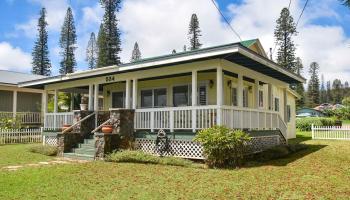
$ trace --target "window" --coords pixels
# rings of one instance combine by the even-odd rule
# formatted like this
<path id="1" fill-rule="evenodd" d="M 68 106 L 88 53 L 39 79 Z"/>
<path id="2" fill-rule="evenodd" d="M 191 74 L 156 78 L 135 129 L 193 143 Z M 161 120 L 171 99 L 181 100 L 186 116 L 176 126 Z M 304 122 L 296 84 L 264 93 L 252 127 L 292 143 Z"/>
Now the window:
<path id="1" fill-rule="evenodd" d="M 153 103 L 152 101 L 153 95 L 153 91 L 151 90 L 142 90 L 141 93 L 141 107 L 145 108 L 149 108 L 153 107 Z"/>
<path id="2" fill-rule="evenodd" d="M 243 107 L 248 107 L 248 88 L 244 88 L 243 91 Z"/>
<path id="3" fill-rule="evenodd" d="M 259 90 L 259 107 L 263 107 L 264 105 L 263 101 L 264 101 L 263 91 L 261 90 Z"/>
<path id="4" fill-rule="evenodd" d="M 187 85 L 183 86 L 177 86 L 173 87 L 173 103 L 175 107 L 182 106 L 188 106 L 189 104 L 190 99 L 189 96 L 190 96 L 189 91 L 189 86 Z"/>
<path id="5" fill-rule="evenodd" d="M 155 89 L 154 92 L 154 107 L 163 107 L 167 106 L 167 93 L 165 88 L 161 88 L 163 89 Z"/>
<path id="6" fill-rule="evenodd" d="M 279 100 L 279 98 L 275 98 L 274 104 L 275 106 L 275 111 L 280 111 Z"/>
<path id="7" fill-rule="evenodd" d="M 232 88 L 232 102 L 231 102 L 233 106 L 238 106 L 238 99 L 237 92 L 237 88 Z"/>
<path id="8" fill-rule="evenodd" d="M 207 89 L 205 85 L 201 85 L 202 86 L 199 86 L 198 91 L 199 95 L 198 93 L 198 105 L 207 105 Z"/>
<path id="9" fill-rule="evenodd" d="M 113 92 L 112 95 L 112 108 L 124 108 L 125 106 L 125 97 L 124 92 Z"/>
<path id="10" fill-rule="evenodd" d="M 291 109 L 290 105 L 287 105 L 287 122 L 290 122 L 291 118 Z"/>

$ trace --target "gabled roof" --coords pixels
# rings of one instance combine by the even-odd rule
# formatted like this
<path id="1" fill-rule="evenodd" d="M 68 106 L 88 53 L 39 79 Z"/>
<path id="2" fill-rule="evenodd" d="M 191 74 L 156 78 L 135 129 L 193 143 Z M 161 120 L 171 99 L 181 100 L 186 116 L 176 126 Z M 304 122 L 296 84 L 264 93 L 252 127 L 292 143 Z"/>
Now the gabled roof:
<path id="1" fill-rule="evenodd" d="M 43 88 L 44 85 L 72 80 L 82 79 L 115 74 L 143 70 L 168 66 L 168 67 L 188 63 L 199 61 L 214 59 L 224 59 L 238 64 L 248 68 L 267 75 L 287 83 L 294 83 L 305 82 L 304 78 L 292 72 L 281 67 L 266 57 L 249 48 L 244 45 L 248 45 L 260 44 L 259 39 L 254 41 L 246 41 L 242 43 L 233 43 L 183 52 L 161 56 L 154 57 L 140 60 L 135 62 L 101 68 L 73 73 L 69 74 L 46 78 L 40 80 L 24 82 L 20 84 L 20 87 L 26 87 Z"/>
<path id="2" fill-rule="evenodd" d="M 36 75 L 23 73 L 21 72 L 17 72 L 4 70 L 0 70 L 0 84 L 14 85 L 18 85 L 20 82 L 24 82 L 29 81 L 41 79 L 46 77 L 44 76 Z"/>

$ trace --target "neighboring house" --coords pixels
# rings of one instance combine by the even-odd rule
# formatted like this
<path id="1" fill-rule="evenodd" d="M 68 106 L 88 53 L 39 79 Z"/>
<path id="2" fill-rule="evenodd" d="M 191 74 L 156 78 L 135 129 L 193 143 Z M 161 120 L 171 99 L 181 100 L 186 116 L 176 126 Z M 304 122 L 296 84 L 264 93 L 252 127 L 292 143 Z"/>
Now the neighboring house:
<path id="1" fill-rule="evenodd" d="M 15 118 L 19 119 L 22 123 L 22 125 L 33 126 L 37 126 L 41 125 L 42 121 L 42 116 L 41 114 L 42 106 L 43 90 L 39 89 L 29 88 L 19 88 L 18 85 L 19 82 L 36 80 L 44 78 L 44 76 L 35 75 L 16 72 L 3 70 L 0 70 L 0 120 L 7 118 Z"/>
<path id="2" fill-rule="evenodd" d="M 316 109 L 310 108 L 302 108 L 297 110 L 297 117 L 322 117 L 325 115 L 322 112 L 322 111 Z"/>
<path id="3" fill-rule="evenodd" d="M 64 123 L 73 123 L 62 118 L 72 119 L 72 113 L 57 113 L 57 94 L 62 91 L 81 92 L 89 95 L 88 110 L 95 111 L 100 109 L 96 100 L 98 96 L 103 96 L 103 103 L 102 110 L 109 110 L 115 108 L 128 108 L 135 109 L 134 126 L 136 131 L 146 130 L 152 132 L 162 129 L 169 132 L 184 131 L 193 132 L 216 125 L 223 125 L 236 129 L 261 130 L 280 130 L 285 138 L 295 138 L 295 102 L 297 95 L 289 88 L 290 84 L 306 82 L 304 78 L 279 66 L 268 58 L 258 39 L 235 43 L 140 60 L 136 62 L 107 67 L 47 78 L 41 80 L 25 81 L 19 85 L 23 88 L 39 88 L 54 94 L 54 113 L 45 113 L 45 127 L 60 127 Z"/>

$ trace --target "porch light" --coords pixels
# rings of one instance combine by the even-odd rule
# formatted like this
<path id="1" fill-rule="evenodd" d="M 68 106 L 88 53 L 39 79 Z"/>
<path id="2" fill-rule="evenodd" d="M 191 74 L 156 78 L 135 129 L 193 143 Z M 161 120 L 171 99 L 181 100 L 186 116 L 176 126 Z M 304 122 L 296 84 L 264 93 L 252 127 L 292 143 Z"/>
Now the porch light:
<path id="1" fill-rule="evenodd" d="M 214 85 L 214 82 L 215 81 L 211 80 L 209 82 L 209 86 L 211 89 Z"/>

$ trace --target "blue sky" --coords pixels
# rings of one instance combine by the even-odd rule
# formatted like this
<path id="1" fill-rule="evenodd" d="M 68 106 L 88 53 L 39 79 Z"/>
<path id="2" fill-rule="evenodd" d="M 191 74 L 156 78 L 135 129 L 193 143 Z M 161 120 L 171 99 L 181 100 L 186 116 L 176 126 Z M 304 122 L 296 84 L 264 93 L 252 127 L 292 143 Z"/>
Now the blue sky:
<path id="1" fill-rule="evenodd" d="M 122 32 L 122 45 L 123 51 L 121 55 L 123 62 L 128 62 L 134 42 L 139 42 L 143 57 L 147 57 L 170 53 L 172 49 L 182 50 L 183 45 L 188 43 L 186 35 L 188 23 L 191 13 L 197 13 L 199 18 L 203 36 L 201 40 L 204 46 L 209 46 L 239 41 L 228 28 L 209 0 L 124 0 L 118 17 L 120 21 L 120 28 Z M 50 56 L 53 66 L 53 74 L 57 74 L 60 60 L 58 42 L 60 29 L 67 6 L 70 5 L 73 9 L 78 36 L 78 47 L 76 54 L 78 63 L 77 70 L 86 70 L 85 49 L 90 33 L 97 31 L 103 11 L 100 7 L 97 0 L 40 0 L 2 0 L 0 4 L 0 69 L 29 72 L 31 68 L 30 64 L 31 52 L 36 35 L 36 25 L 39 11 L 42 6 L 46 7 L 48 12 L 49 32 L 49 44 Z M 350 61 L 343 58 L 349 55 L 350 35 L 350 9 L 343 6 L 336 0 L 310 1 L 298 27 L 299 35 L 295 38 L 298 49 L 297 53 L 303 60 L 306 67 L 313 61 L 320 62 L 321 70 L 327 79 L 341 78 L 345 80 L 350 74 Z M 239 33 L 243 39 L 259 38 L 266 50 L 273 46 L 273 28 L 280 11 L 283 7 L 288 6 L 289 0 L 216 0 L 220 8 L 230 20 L 231 24 Z M 291 11 L 296 21 L 306 0 L 292 0 Z"/>

